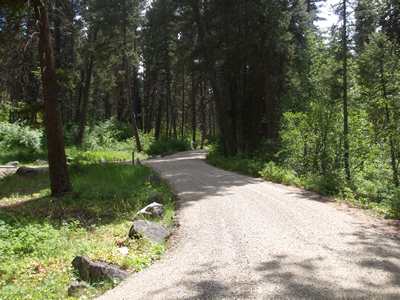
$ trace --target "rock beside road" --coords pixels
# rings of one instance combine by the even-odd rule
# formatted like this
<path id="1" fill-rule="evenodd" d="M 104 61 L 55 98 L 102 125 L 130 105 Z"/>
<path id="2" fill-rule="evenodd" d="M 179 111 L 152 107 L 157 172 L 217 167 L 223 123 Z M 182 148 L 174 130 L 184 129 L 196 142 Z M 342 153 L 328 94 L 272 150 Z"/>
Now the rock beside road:
<path id="1" fill-rule="evenodd" d="M 161 183 L 161 180 L 159 176 L 152 174 L 147 176 L 146 176 L 141 179 L 142 183 L 150 182 L 148 183 L 153 184 L 157 185 Z"/>
<path id="2" fill-rule="evenodd" d="M 35 168 L 31 168 L 23 166 L 21 167 L 19 167 L 16 172 L 17 175 L 28 176 L 33 175 L 37 175 L 37 170 L 33 169 Z"/>
<path id="3" fill-rule="evenodd" d="M 5 166 L 14 167 L 19 167 L 20 165 L 21 164 L 17 161 L 12 161 L 14 162 L 9 162 L 5 164 Z"/>
<path id="4" fill-rule="evenodd" d="M 143 218 L 160 218 L 162 217 L 165 210 L 165 206 L 156 202 L 154 202 L 139 211 L 134 217 L 133 219 L 136 220 L 142 217 Z M 158 194 L 155 194 L 149 197 L 149 199 L 153 196 L 159 196 L 157 197 L 152 197 L 158 199 L 162 199 L 162 195 Z"/>
<path id="5" fill-rule="evenodd" d="M 149 221 L 141 220 L 133 222 L 132 226 L 129 232 L 129 236 L 135 238 L 145 237 L 152 241 L 152 242 L 160 244 L 164 243 L 170 234 L 169 229 L 162 225 L 158 223 Z"/>
<path id="6" fill-rule="evenodd" d="M 128 278 L 130 274 L 129 274 L 111 266 L 100 262 L 94 261 L 84 256 L 79 255 L 74 258 L 72 262 L 73 267 L 77 270 L 81 279 L 87 282 L 93 283 L 105 280 L 107 278 L 113 281 L 118 281 L 120 282 Z"/>

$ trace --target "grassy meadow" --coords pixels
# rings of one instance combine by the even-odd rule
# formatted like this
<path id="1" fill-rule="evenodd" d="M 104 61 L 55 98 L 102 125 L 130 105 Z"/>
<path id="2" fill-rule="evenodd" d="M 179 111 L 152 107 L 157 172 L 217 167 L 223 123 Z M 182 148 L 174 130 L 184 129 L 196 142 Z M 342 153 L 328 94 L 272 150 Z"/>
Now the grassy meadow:
<path id="1" fill-rule="evenodd" d="M 163 220 L 156 220 L 169 227 L 172 227 L 176 197 L 165 182 L 153 186 L 149 183 L 142 183 L 141 178 L 153 173 L 148 167 L 129 164 L 110 163 L 100 164 L 86 164 L 74 163 L 69 166 L 70 175 L 74 190 L 60 198 L 54 198 L 50 196 L 48 172 L 39 172 L 37 176 L 22 177 L 15 175 L 0 180 L 0 299 L 85 299 L 94 297 L 117 284 L 113 282 L 104 282 L 92 285 L 76 294 L 67 295 L 67 284 L 79 279 L 70 263 L 76 255 L 84 255 L 92 259 L 103 261 L 117 265 L 129 272 L 136 272 L 144 268 L 160 257 L 165 250 L 164 245 L 157 245 L 145 239 L 129 239 L 128 234 L 134 214 L 149 203 L 146 199 L 153 193 L 163 194 L 163 203 L 167 208 Z M 121 255 L 116 250 L 121 247 L 128 247 L 129 255 Z"/>

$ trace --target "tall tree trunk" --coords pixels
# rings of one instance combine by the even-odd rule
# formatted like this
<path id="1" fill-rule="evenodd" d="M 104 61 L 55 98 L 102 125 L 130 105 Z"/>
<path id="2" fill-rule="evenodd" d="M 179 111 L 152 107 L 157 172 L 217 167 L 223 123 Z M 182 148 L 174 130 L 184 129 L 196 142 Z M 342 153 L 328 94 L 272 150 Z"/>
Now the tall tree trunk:
<path id="1" fill-rule="evenodd" d="M 343 129 L 344 141 L 344 164 L 346 176 L 346 180 L 350 180 L 351 174 L 350 175 L 349 158 L 349 149 L 348 118 L 348 109 L 347 86 L 347 27 L 346 4 L 347 0 L 343 0 L 343 34 L 342 38 L 343 48 L 343 111 L 344 125 Z"/>
<path id="2" fill-rule="evenodd" d="M 173 102 L 171 96 L 170 99 L 171 114 L 172 124 L 172 128 L 175 140 L 176 139 L 178 138 L 177 133 L 176 116 L 176 110 L 175 105 L 176 107 L 176 100 L 174 95 L 174 100 Z"/>
<path id="3" fill-rule="evenodd" d="M 165 111 L 166 115 L 166 141 L 168 141 L 169 137 L 169 127 L 170 123 L 169 116 L 169 104 L 168 93 L 168 89 L 167 87 L 166 96 L 166 107 Z"/>
<path id="4" fill-rule="evenodd" d="M 125 65 L 126 83 L 128 102 L 128 103 L 130 114 L 131 122 L 133 127 L 136 143 L 137 151 L 141 153 L 142 149 L 137 127 L 135 114 L 133 108 L 132 97 L 131 92 L 130 77 L 129 60 L 126 56 L 125 59 Z"/>
<path id="5" fill-rule="evenodd" d="M 123 1 L 124 21 L 124 48 L 125 74 L 127 93 L 128 103 L 131 121 L 133 127 L 136 143 L 137 151 L 140 152 L 142 151 L 140 140 L 137 127 L 135 113 L 134 113 L 132 97 L 131 91 L 130 76 L 130 64 L 129 59 L 126 52 L 128 47 L 127 40 L 127 17 L 125 14 L 126 10 L 125 9 L 125 1 Z"/>
<path id="6" fill-rule="evenodd" d="M 33 0 L 36 21 L 40 33 L 39 38 L 39 53 L 43 85 L 44 105 L 45 114 L 44 119 L 46 126 L 49 168 L 52 195 L 56 196 L 72 190 L 67 167 L 65 153 L 63 133 L 58 90 L 58 86 L 55 74 L 55 67 L 53 51 L 50 32 L 50 26 L 47 11 L 47 1 L 37 0 Z"/>
<path id="7" fill-rule="evenodd" d="M 182 136 L 184 135 L 184 131 L 185 113 L 185 70 L 183 67 L 182 84 L 182 112 L 181 135 Z"/>
<path id="8" fill-rule="evenodd" d="M 163 105 L 163 101 L 162 97 L 160 97 L 159 102 L 158 112 L 157 116 L 155 132 L 155 139 L 158 140 L 159 138 L 161 126 L 162 117 Z"/>
<path id="9" fill-rule="evenodd" d="M 80 124 L 80 128 L 78 136 L 78 145 L 82 145 L 86 122 L 87 109 L 89 100 L 90 92 L 91 79 L 93 71 L 94 63 L 93 59 L 90 59 L 88 63 L 87 69 L 86 74 L 87 72 L 85 87 L 84 94 L 83 107 L 82 105 Z"/>
<path id="10" fill-rule="evenodd" d="M 139 89 L 138 74 L 136 66 L 132 69 L 134 70 L 133 79 L 134 86 L 133 89 L 133 102 L 134 106 L 133 106 L 138 126 L 142 131 L 143 129 L 143 123 L 142 108 L 141 97 L 140 99 Z"/>
<path id="11" fill-rule="evenodd" d="M 192 101 L 192 140 L 194 144 L 196 141 L 196 83 L 194 73 L 192 73 L 192 91 L 191 95 Z"/>
<path id="12" fill-rule="evenodd" d="M 263 61 L 264 83 L 264 92 L 266 104 L 267 129 L 268 134 L 268 138 L 273 141 L 274 141 L 276 137 L 275 126 L 275 116 L 274 99 L 273 95 L 271 79 L 271 75 L 269 61 L 270 58 L 267 49 L 264 49 L 263 54 Z M 263 41 L 263 48 L 265 45 L 265 41 Z"/>
<path id="13" fill-rule="evenodd" d="M 148 121 L 150 113 L 149 110 L 149 103 L 151 92 L 150 82 L 149 80 L 145 80 L 146 86 L 144 98 L 144 107 L 143 112 L 144 118 L 143 116 L 144 128 L 144 132 L 147 133 L 148 133 Z"/>
<path id="14" fill-rule="evenodd" d="M 232 131 L 227 117 L 226 112 L 222 98 L 219 90 L 219 86 L 215 76 L 214 65 L 214 61 L 209 51 L 204 43 L 204 39 L 205 35 L 203 22 L 201 22 L 201 18 L 198 0 L 193 0 L 193 6 L 198 32 L 198 36 L 201 47 L 205 60 L 209 75 L 210 84 L 212 88 L 216 107 L 217 115 L 221 138 L 222 138 L 221 149 L 223 155 L 227 156 L 229 150 L 229 155 L 234 156 L 237 152 L 234 142 Z"/>
<path id="15" fill-rule="evenodd" d="M 85 68 L 84 67 L 81 71 L 80 88 L 79 87 L 78 101 L 76 107 L 75 106 L 76 112 L 74 118 L 74 119 L 77 123 L 79 119 L 80 119 L 81 113 L 81 106 L 82 96 L 84 92 L 85 73 Z"/>
<path id="16" fill-rule="evenodd" d="M 262 97 L 259 97 L 253 96 L 252 103 L 252 151 L 256 152 L 258 150 L 260 137 L 261 124 L 262 110 L 263 105 L 262 104 Z"/>
<path id="17" fill-rule="evenodd" d="M 90 93 L 90 87 L 94 64 L 94 59 L 92 56 L 89 60 L 86 73 L 86 81 L 85 85 L 84 98 L 83 105 L 81 113 L 80 130 L 78 136 L 78 145 L 82 145 L 83 138 L 86 124 L 87 107 L 88 105 Z M 95 43 L 97 38 L 97 29 L 94 33 L 93 39 L 93 43 Z M 89 38 L 89 44 L 91 41 L 90 36 Z"/>
<path id="18" fill-rule="evenodd" d="M 150 133 L 151 129 L 152 131 L 153 117 L 153 113 L 155 109 L 157 93 L 157 88 L 156 84 L 157 80 L 157 75 L 154 79 L 153 85 L 153 89 L 151 103 L 148 115 L 147 133 Z M 159 99 L 160 101 L 162 100 L 160 99 Z"/>
<path id="19" fill-rule="evenodd" d="M 207 131 L 206 118 L 206 110 L 205 97 L 206 93 L 204 92 L 203 94 L 203 88 L 202 79 L 200 82 L 200 97 L 201 115 L 202 134 L 201 145 L 201 149 L 205 148 L 204 147 L 206 136 Z"/>

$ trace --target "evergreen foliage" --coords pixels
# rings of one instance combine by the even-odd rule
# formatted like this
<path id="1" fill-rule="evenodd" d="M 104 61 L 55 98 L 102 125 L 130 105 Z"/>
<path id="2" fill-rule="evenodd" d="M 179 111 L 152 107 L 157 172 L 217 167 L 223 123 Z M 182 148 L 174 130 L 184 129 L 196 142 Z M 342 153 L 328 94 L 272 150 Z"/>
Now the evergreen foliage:
<path id="1" fill-rule="evenodd" d="M 350 198 L 392 203 L 397 196 L 399 155 L 398 108 L 399 39 L 398 4 L 395 0 L 382 1 L 360 0 L 353 4 L 346 0 L 337 1 L 335 8 L 340 20 L 330 30 L 326 39 L 316 25 L 321 1 L 191 1 L 155 0 L 150 3 L 140 0 L 81 0 L 77 1 L 46 1 L 49 14 L 60 100 L 60 108 L 67 147 L 80 147 L 79 157 L 89 157 L 88 151 L 144 151 L 160 156 L 169 149 L 176 151 L 205 145 L 207 141 L 214 141 L 213 149 L 221 154 L 246 161 L 241 165 L 230 160 L 238 171 L 252 165 L 248 173 L 255 175 L 268 165 L 268 174 L 284 174 L 278 168 L 283 168 L 303 181 L 306 175 L 318 186 L 325 181 L 324 189 L 336 193 L 353 194 Z M 25 126 L 43 129 L 43 110 L 44 96 L 38 64 L 39 57 L 35 47 L 39 43 L 33 8 L 22 1 L 7 1 L 1 12 L 3 17 L 0 30 L 1 66 L 0 120 L 7 123 L 24 122 Z"/>

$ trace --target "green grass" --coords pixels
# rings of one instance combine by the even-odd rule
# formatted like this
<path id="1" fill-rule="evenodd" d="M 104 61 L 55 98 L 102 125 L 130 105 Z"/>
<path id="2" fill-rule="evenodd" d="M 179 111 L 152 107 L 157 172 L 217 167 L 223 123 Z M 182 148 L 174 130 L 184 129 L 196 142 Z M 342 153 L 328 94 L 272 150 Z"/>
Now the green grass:
<path id="1" fill-rule="evenodd" d="M 68 156 L 73 159 L 73 163 L 96 163 L 100 162 L 101 157 L 105 158 L 107 161 L 111 162 L 117 159 L 128 160 L 132 160 L 132 152 L 126 150 L 122 151 L 106 150 L 90 151 L 86 151 L 80 148 L 74 147 L 68 147 L 65 149 L 65 153 L 70 155 Z M 32 151 L 22 150 L 14 150 L 16 151 L 11 151 L 0 153 L 0 165 L 3 165 L 9 162 L 14 161 L 19 161 L 21 165 L 30 166 L 34 165 L 35 160 L 39 159 L 47 161 L 47 152 L 43 150 Z M 148 158 L 146 154 L 142 152 L 139 153 L 135 152 L 135 158 L 144 159 Z"/>
<path id="2" fill-rule="evenodd" d="M 50 197 L 48 173 L 43 171 L 36 176 L 23 177 L 13 176 L 0 180 L 0 299 L 56 299 L 93 297 L 112 287 L 115 283 L 107 282 L 92 285 L 79 294 L 67 296 L 66 286 L 71 282 L 78 279 L 71 266 L 72 260 L 77 254 L 119 265 L 131 272 L 139 271 L 158 259 L 165 249 L 164 245 L 156 245 L 145 239 L 138 240 L 127 238 L 134 214 L 148 204 L 147 197 L 154 192 L 164 195 L 162 203 L 167 209 L 164 217 L 160 222 L 167 226 L 172 226 L 176 199 L 166 182 L 156 186 L 141 182 L 141 178 L 152 173 L 149 168 L 122 164 L 109 163 L 88 165 L 79 164 L 71 165 L 69 169 L 74 191 L 60 198 Z M 127 246 L 131 254 L 125 256 L 118 254 L 116 248 Z"/>
<path id="3" fill-rule="evenodd" d="M 47 152 L 40 150 L 31 151 L 29 150 L 14 150 L 12 151 L 0 151 L 0 165 L 3 165 L 9 162 L 15 161 L 19 161 L 21 165 L 33 165 L 34 161 L 37 159 L 43 160 L 47 160 Z"/>

